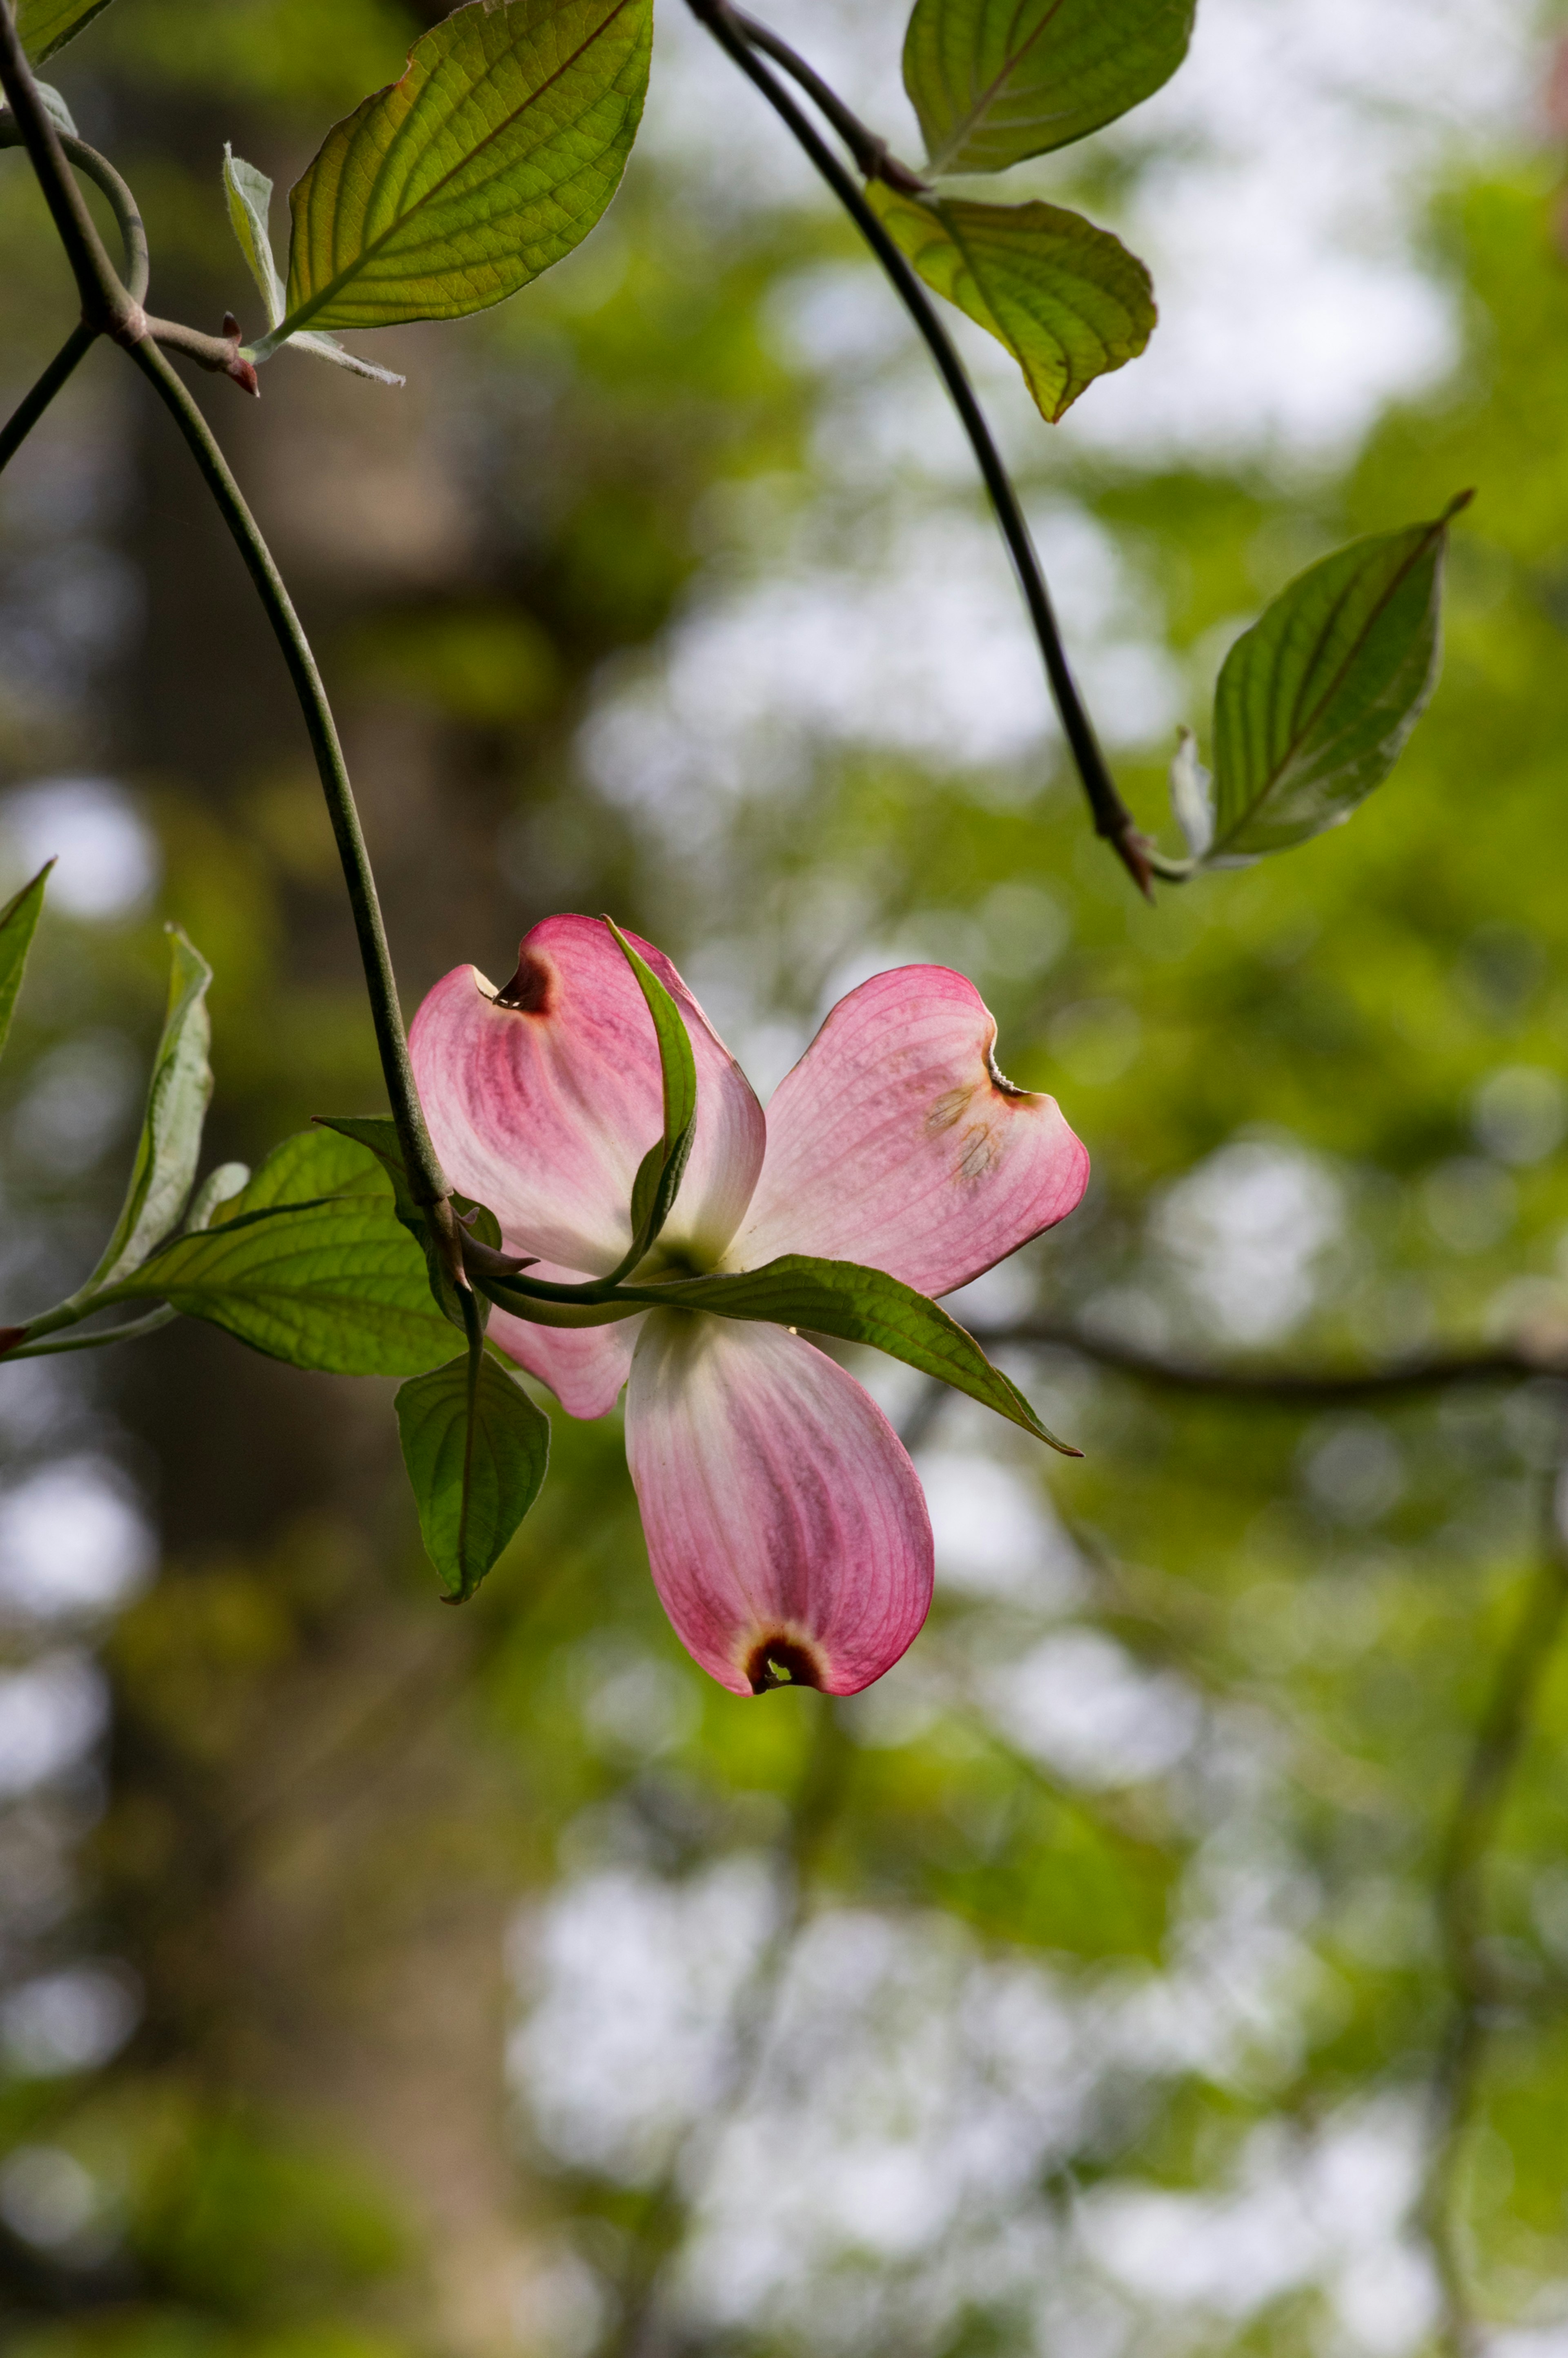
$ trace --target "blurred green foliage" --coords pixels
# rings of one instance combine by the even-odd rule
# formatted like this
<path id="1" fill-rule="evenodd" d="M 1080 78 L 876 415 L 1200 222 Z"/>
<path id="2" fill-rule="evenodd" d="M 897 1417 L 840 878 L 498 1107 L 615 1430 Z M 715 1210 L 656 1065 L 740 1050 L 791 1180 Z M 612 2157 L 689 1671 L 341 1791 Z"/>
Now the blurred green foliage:
<path id="1" fill-rule="evenodd" d="M 1227 2299 L 1129 2266 L 1096 2223 L 1120 2201 L 1190 2203 L 1173 2217 L 1195 2247 L 1249 2191 L 1373 2129 L 1384 2251 L 1414 2272 L 1385 2348 L 1454 2349 L 1438 2258 L 1498 2324 L 1546 2328 L 1560 2312 L 1568 1674 L 1547 1659 L 1513 1698 L 1519 1766 L 1474 1887 L 1482 1989 L 1455 1983 L 1450 1830 L 1533 1594 L 1563 1387 L 1548 1376 L 1385 1404 L 1235 1402 L 1149 1388 L 1062 1347 L 1008 1357 L 1048 1422 L 1087 1453 L 1047 1465 L 959 1401 L 925 1435 L 939 1509 L 943 1467 L 960 1480 L 931 1626 L 873 1695 L 838 1711 L 805 1693 L 746 1704 L 685 1661 L 648 1581 L 616 1424 L 556 1417 L 541 1502 L 464 1616 L 438 1612 L 395 1459 L 387 1387 L 302 1377 L 176 1332 L 51 1413 L 92 1417 L 155 1501 L 159 1574 L 115 1616 L 66 1625 L 98 1651 L 114 1699 L 101 1782 L 74 1771 L 9 1812 L 0 1866 L 24 1897 L 46 1854 L 75 1861 L 55 1912 L 18 1913 L 5 1968 L 17 1986 L 86 1958 L 134 1974 L 140 2014 L 98 2068 L 36 2069 L 21 2046 L 0 2098 L 0 2329 L 19 2358 L 447 2358 L 447 2353 L 723 2350 L 934 2356 L 1140 2348 L 1271 2357 L 1374 2346 L 1346 2320 L 1334 2250 Z M 794 765 L 760 741 L 746 776 L 673 822 L 595 775 L 579 730 L 643 683 L 723 590 L 782 564 L 804 517 L 876 546 L 885 505 L 923 496 L 892 460 L 875 486 L 827 465 L 840 393 L 780 337 L 777 303 L 853 245 L 835 222 L 790 207 L 719 205 L 666 157 L 635 158 L 622 197 L 582 254 L 492 320 L 399 344 L 395 398 L 278 361 L 256 419 L 211 399 L 276 537 L 336 691 L 381 870 L 407 1001 L 460 957 L 492 970 L 558 905 L 613 908 L 742 1021 L 800 1033 L 853 958 L 935 956 L 974 973 L 1014 1079 L 1052 1088 L 1091 1148 L 1090 1199 L 1028 1258 L 1020 1306 L 1178 1355 L 1369 1367 L 1522 1333 L 1560 1349 L 1568 1332 L 1568 921 L 1556 849 L 1568 666 L 1568 287 L 1552 166 L 1538 156 L 1444 187 L 1433 265 L 1460 290 L 1464 351 L 1435 391 L 1393 407 L 1343 467 L 1274 471 L 1117 456 L 1038 427 L 1024 467 L 1108 534 L 1130 596 L 1174 666 L 1196 721 L 1228 641 L 1295 570 L 1352 535 L 1477 496 L 1453 540 L 1444 684 L 1398 770 L 1349 827 L 1276 861 L 1164 894 L 1152 913 L 1089 833 L 1062 768 L 823 741 Z M 155 901 L 113 923 L 50 914 L 42 927 L 5 1073 L 8 1212 L 43 1260 L 85 1269 L 124 1179 L 124 1130 L 67 1169 L 30 1145 L 50 1064 L 85 1037 L 145 1052 L 157 1033 L 164 914 L 214 964 L 215 1160 L 375 1097 L 375 1072 L 328 840 L 267 643 L 231 579 L 231 557 L 105 354 L 9 482 L 5 559 L 25 596 L 74 460 L 132 483 L 91 525 L 139 568 L 146 605 L 74 699 L 21 672 L 0 698 L 0 749 L 16 783 L 92 763 L 137 786 L 163 859 Z M 336 0 L 321 8 L 127 0 L 61 62 L 88 133 L 122 118 L 168 276 L 192 317 L 241 286 L 215 168 L 224 135 L 271 168 L 397 69 L 422 16 Z M 756 2159 L 822 2175 L 828 2223 L 783 2210 L 787 2259 L 730 2308 L 679 2272 Z M 1022 2158 L 919 2235 L 881 2234 L 843 2201 L 831 2169 L 871 2147 L 960 2172 L 977 2119 Z M 0 235 L 17 383 L 70 314 L 38 208 L 6 160 Z M 735 2050 L 635 2125 L 647 2045 L 684 1972 L 694 1993 L 671 2018 L 723 2029 Z M 76 2225 L 29 2238 L 16 2155 L 64 2154 L 87 2176 Z M 548 1964 L 550 1928 L 599 1898 L 643 1912 Z M 1166 744 L 1118 763 L 1151 827 L 1162 823 Z M 903 348 L 859 364 L 863 400 L 902 401 Z M 1008 1499 L 1029 1509 L 1017 1563 L 989 1555 Z M 1026 1998 L 1067 2026 L 1007 2045 Z"/>

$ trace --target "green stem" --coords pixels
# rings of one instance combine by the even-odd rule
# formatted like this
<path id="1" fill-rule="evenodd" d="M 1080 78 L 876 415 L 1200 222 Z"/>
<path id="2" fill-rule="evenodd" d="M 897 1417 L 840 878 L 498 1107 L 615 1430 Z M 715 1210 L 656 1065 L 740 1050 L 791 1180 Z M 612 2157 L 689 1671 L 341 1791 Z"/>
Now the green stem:
<path id="1" fill-rule="evenodd" d="M 57 1339 L 44 1339 L 39 1336 L 0 1355 L 0 1363 L 75 1351 L 93 1349 L 141 1338 L 170 1324 L 178 1314 L 166 1305 L 131 1323 L 89 1334 L 62 1335 Z"/>
<path id="2" fill-rule="evenodd" d="M 2 472 L 97 339 L 96 330 L 80 322 L 0 430 L 0 471 Z"/>
<path id="3" fill-rule="evenodd" d="M 85 323 L 121 341 L 141 331 L 141 303 L 121 285 L 66 157 L 66 138 L 44 105 L 6 0 L 0 0 L 0 82 L 14 116 L 15 135 L 26 147 L 77 281 Z"/>
<path id="4" fill-rule="evenodd" d="M 342 867 L 360 947 L 381 1063 L 407 1177 L 419 1205 L 434 1213 L 445 1234 L 451 1228 L 450 1215 L 439 1217 L 450 1194 L 420 1107 L 376 888 L 335 722 L 314 656 L 277 568 L 217 442 L 190 394 L 150 336 L 133 347 L 132 355 L 178 424 L 242 556 L 283 654 L 308 730 Z"/>
<path id="5" fill-rule="evenodd" d="M 1143 837 L 1117 788 L 1070 667 L 1040 560 L 1018 497 L 965 369 L 920 279 L 845 168 L 752 48 L 764 29 L 738 16 L 726 0 L 687 0 L 694 14 L 777 113 L 860 229 L 902 299 L 934 361 L 965 429 L 1019 579 L 1060 720 L 1098 834 L 1108 841 L 1141 892 L 1149 893 L 1151 872 L 1184 871 L 1186 863 L 1166 863 Z M 793 72 L 801 62 L 770 34 L 766 46 Z M 806 86 L 815 97 L 817 77 L 813 73 Z"/>

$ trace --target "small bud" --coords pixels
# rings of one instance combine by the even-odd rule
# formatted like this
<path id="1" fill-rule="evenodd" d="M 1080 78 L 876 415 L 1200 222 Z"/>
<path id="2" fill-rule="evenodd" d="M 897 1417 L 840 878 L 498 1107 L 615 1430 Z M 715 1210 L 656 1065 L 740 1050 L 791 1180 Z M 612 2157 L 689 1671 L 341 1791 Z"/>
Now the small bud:
<path id="1" fill-rule="evenodd" d="M 232 311 L 225 311 L 222 323 L 222 334 L 237 342 L 240 339 L 242 331 L 239 320 Z"/>

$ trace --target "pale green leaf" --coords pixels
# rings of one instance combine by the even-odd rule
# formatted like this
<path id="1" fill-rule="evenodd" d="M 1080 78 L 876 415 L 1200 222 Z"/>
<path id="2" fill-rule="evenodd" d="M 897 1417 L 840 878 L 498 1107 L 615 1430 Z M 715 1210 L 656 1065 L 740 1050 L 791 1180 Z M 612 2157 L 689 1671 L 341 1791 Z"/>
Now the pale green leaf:
<path id="1" fill-rule="evenodd" d="M 1212 844 L 1215 827 L 1211 774 L 1200 763 L 1196 738 L 1191 730 L 1183 727 L 1178 733 L 1178 747 L 1169 770 L 1169 787 L 1173 811 L 1185 838 L 1190 858 L 1202 860 Z"/>
<path id="2" fill-rule="evenodd" d="M 55 861 L 49 860 L 0 911 L 0 1052 L 5 1049 L 32 940 L 41 913 L 48 879 Z"/>
<path id="3" fill-rule="evenodd" d="M 209 1063 L 210 1024 L 205 1001 L 212 971 L 178 928 L 170 925 L 171 971 L 166 1022 L 156 1055 L 144 1122 L 126 1199 L 109 1243 L 87 1290 L 106 1290 L 136 1267 L 179 1222 L 189 1196 L 200 1157 L 202 1126 L 213 1083 Z"/>
<path id="4" fill-rule="evenodd" d="M 211 1226 L 219 1212 L 244 1193 L 252 1175 L 249 1167 L 236 1161 L 216 1167 L 202 1184 L 191 1202 L 185 1224 L 187 1233 L 197 1233 Z"/>
<path id="5" fill-rule="evenodd" d="M 16 11 L 17 28 L 25 49 L 34 65 L 40 64 L 79 34 L 108 4 L 108 0 L 20 0 Z"/>
<path id="6" fill-rule="evenodd" d="M 225 143 L 223 178 L 229 215 L 234 233 L 262 298 L 267 327 L 275 328 L 284 317 L 285 289 L 272 250 L 269 220 L 274 182 L 255 167 L 234 156 L 231 143 Z"/>
<path id="7" fill-rule="evenodd" d="M 360 328 L 467 315 L 513 294 L 576 246 L 601 215 L 618 184 L 640 119 L 646 86 L 652 24 L 651 0 L 474 0 L 438 24 L 414 46 L 406 75 L 335 127 L 292 194 L 293 230 L 286 319 L 258 350 L 258 357 L 299 330 Z"/>
<path id="8" fill-rule="evenodd" d="M 1229 651 L 1216 690 L 1214 744 L 1216 827 L 1208 860 L 1219 865 L 1288 848 L 1343 821 L 1389 773 L 1434 688 L 1439 670 L 1442 563 L 1454 503 L 1443 518 L 1357 541 L 1317 564 L 1292 582 Z"/>
<path id="9" fill-rule="evenodd" d="M 401 1387 L 395 1403 L 404 1457 L 417 1503 L 422 1538 L 449 1600 L 459 1603 L 470 1597 L 516 1531 L 538 1495 L 546 1470 L 550 1433 L 548 1421 L 518 1383 L 481 1347 Z"/>
<path id="10" fill-rule="evenodd" d="M 174 1240 L 109 1291 L 104 1300 L 155 1299 L 217 1325 L 260 1351 L 302 1368 L 355 1375 L 406 1376 L 426 1371 L 451 1352 L 451 1331 L 431 1299 L 423 1258 L 384 1193 L 259 1208 Z"/>
<path id="11" fill-rule="evenodd" d="M 1076 213 L 1042 202 L 1005 207 L 953 200 L 919 200 L 873 182 L 867 193 L 895 241 L 926 282 L 998 339 L 1017 360 L 1043 416 L 1055 423 L 1093 379 L 1117 369 L 1143 351 L 1157 319 L 1149 274 L 1118 240 Z"/>
<path id="12" fill-rule="evenodd" d="M 1068 1455 L 1082 1454 L 1049 1433 L 1015 1384 L 989 1362 L 977 1342 L 934 1302 L 883 1272 L 844 1261 L 789 1254 L 752 1271 L 639 1289 L 640 1300 L 740 1319 L 763 1321 L 870 1346 L 952 1386 Z"/>
<path id="13" fill-rule="evenodd" d="M 225 144 L 224 185 L 231 223 L 261 296 L 268 330 L 277 326 L 284 316 L 285 290 L 270 241 L 270 211 L 274 183 L 254 167 L 233 156 L 232 146 Z M 404 385 L 406 378 L 347 352 L 331 335 L 301 331 L 289 339 L 288 349 L 306 352 L 366 378 L 395 387 Z M 246 357 L 254 357 L 254 348 L 247 348 Z"/>
<path id="14" fill-rule="evenodd" d="M 916 0 L 904 45 L 904 81 L 925 134 L 933 174 L 995 171 L 1076 141 L 1128 112 L 1162 85 L 1183 61 L 1191 36 L 1196 0 Z"/>

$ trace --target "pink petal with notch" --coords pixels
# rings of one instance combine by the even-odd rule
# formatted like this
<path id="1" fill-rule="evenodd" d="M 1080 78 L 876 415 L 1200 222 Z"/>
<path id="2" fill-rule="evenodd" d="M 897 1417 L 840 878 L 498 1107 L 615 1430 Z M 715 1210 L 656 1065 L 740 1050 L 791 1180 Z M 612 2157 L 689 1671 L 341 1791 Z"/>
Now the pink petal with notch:
<path id="1" fill-rule="evenodd" d="M 994 1020 L 972 983 L 944 967 L 911 966 L 873 977 L 838 1002 L 768 1105 L 766 1161 L 747 1218 L 725 1257 L 728 1268 L 753 1268 L 789 1251 L 847 1260 L 885 1271 L 928 1295 L 942 1295 L 971 1280 L 1073 1210 L 1087 1184 L 1088 1157 L 1051 1097 L 1017 1090 L 996 1068 Z"/>
<path id="2" fill-rule="evenodd" d="M 520 946 L 518 971 L 500 994 L 471 966 L 454 969 L 430 990 L 411 1026 L 410 1045 L 419 1090 L 437 1152 L 457 1188 L 493 1209 L 514 1247 L 582 1273 L 602 1276 L 617 1264 L 632 1240 L 628 1208 L 638 1165 L 662 1134 L 662 1094 L 656 1033 L 635 979 L 606 924 L 588 917 L 559 914 L 534 926 Z M 691 1038 L 697 1070 L 698 1107 L 696 1141 L 665 1242 L 717 1258 L 743 1215 L 760 1168 L 766 1131 L 755 1094 L 668 960 L 649 944 L 627 936 L 678 1001 Z"/>
<path id="3" fill-rule="evenodd" d="M 892 1667 L 919 1631 L 930 1604 L 933 1573 L 932 1531 L 917 1475 L 893 1429 L 865 1390 L 819 1349 L 784 1329 L 685 1313 L 650 1313 L 635 1351 L 627 1403 L 627 1449 L 656 1585 L 677 1635 L 696 1660 L 733 1693 L 747 1695 L 780 1682 L 770 1664 L 830 1693 L 855 1693 Z"/>

